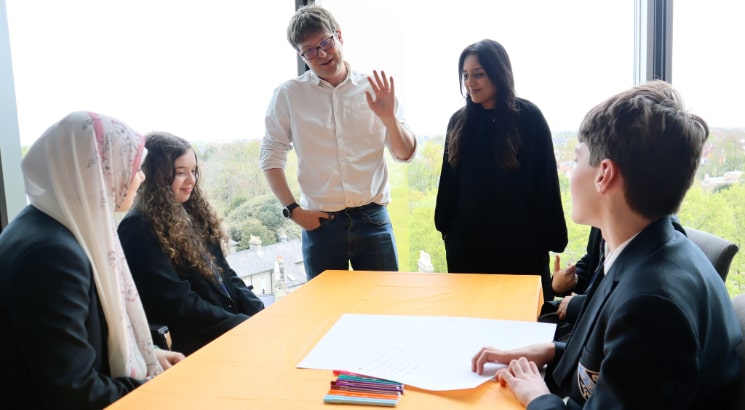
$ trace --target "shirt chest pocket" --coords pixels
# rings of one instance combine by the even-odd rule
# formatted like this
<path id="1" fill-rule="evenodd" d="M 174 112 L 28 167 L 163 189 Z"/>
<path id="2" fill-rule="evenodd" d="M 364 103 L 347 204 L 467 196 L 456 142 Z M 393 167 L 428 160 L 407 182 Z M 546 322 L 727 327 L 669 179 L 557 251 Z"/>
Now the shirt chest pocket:
<path id="1" fill-rule="evenodd" d="M 345 106 L 343 112 L 343 122 L 339 124 L 345 137 L 357 139 L 363 139 L 371 142 L 377 144 L 384 138 L 385 130 L 381 120 L 374 114 L 366 101 L 352 103 Z"/>

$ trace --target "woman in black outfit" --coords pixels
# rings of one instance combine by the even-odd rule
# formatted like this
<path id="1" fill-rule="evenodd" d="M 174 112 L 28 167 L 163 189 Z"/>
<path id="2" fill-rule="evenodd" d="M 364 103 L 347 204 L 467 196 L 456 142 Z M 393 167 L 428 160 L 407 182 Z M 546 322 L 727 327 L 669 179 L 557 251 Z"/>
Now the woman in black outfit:
<path id="1" fill-rule="evenodd" d="M 532 103 L 516 96 L 512 71 L 508 54 L 498 42 L 486 39 L 465 47 L 459 58 L 460 88 L 466 91 L 466 105 L 453 114 L 448 126 L 435 212 L 435 226 L 442 233 L 445 243 L 448 271 L 452 273 L 486 273 L 541 274 L 545 300 L 553 299 L 549 266 L 549 251 L 562 252 L 567 244 L 567 230 L 563 212 L 556 164 L 550 130 L 540 110 Z"/>

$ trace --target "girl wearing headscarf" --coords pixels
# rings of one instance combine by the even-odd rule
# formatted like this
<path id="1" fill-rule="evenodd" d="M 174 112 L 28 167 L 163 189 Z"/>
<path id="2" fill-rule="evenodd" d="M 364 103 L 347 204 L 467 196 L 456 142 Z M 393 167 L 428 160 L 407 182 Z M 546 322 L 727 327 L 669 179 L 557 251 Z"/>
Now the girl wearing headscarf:
<path id="1" fill-rule="evenodd" d="M 139 168 L 145 154 L 143 137 L 125 124 L 113 118 L 89 112 L 73 112 L 49 128 L 31 147 L 21 163 L 29 205 L 0 234 L 0 347 L 4 353 L 0 363 L 8 377 L 2 385 L 1 400 L 22 404 L 22 408 L 103 408 L 183 358 L 181 353 L 155 350 L 151 337 L 147 320 L 117 236 L 114 212 L 128 209 L 144 176 Z"/>
<path id="2" fill-rule="evenodd" d="M 168 326 L 171 335 L 173 348 L 188 355 L 264 308 L 264 304 L 229 266 L 223 248 L 227 237 L 214 210 L 206 199 L 200 187 L 199 168 L 195 151 L 187 141 L 169 133 L 159 132 L 146 135 L 147 157 L 142 167 L 146 177 L 133 208 L 119 224 L 118 231 L 124 251 L 128 259 L 147 314 L 151 320 Z"/>

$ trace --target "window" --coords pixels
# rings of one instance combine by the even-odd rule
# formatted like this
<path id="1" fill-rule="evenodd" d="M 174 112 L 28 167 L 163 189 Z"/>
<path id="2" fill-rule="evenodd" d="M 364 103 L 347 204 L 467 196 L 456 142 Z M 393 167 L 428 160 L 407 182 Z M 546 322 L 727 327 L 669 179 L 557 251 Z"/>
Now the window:
<path id="1" fill-rule="evenodd" d="M 710 126 L 730 128 L 745 128 L 745 116 L 742 109 L 741 96 L 745 94 L 745 57 L 739 47 L 741 42 L 745 37 L 745 27 L 742 23 L 742 17 L 745 13 L 745 4 L 723 0 L 715 0 L 706 2 L 678 2 L 674 3 L 673 46 L 673 67 L 672 82 L 681 92 L 686 99 L 687 106 L 708 121 Z"/>
<path id="2" fill-rule="evenodd" d="M 410 213 L 407 229 L 399 218 L 394 220 L 401 269 L 417 271 L 419 261 L 424 265 L 430 260 L 436 272 L 445 272 L 444 246 L 433 225 L 433 212 L 445 131 L 450 117 L 465 102 L 459 88 L 458 57 L 467 45 L 485 38 L 491 38 L 501 43 L 510 55 L 518 96 L 532 101 L 541 109 L 553 133 L 557 159 L 568 163 L 574 156 L 575 133 L 586 112 L 604 99 L 634 84 L 634 2 L 616 0 L 604 2 L 586 1 L 561 2 L 542 0 L 528 2 L 464 0 L 446 3 L 417 0 L 406 1 L 378 0 L 373 7 L 363 0 L 324 0 L 316 2 L 332 11 L 339 22 L 344 41 L 344 56 L 355 70 L 369 73 L 376 68 L 394 76 L 397 95 L 404 106 L 407 121 L 420 140 L 420 156 L 430 154 L 432 159 L 425 168 L 436 168 L 428 186 L 413 188 L 413 181 L 423 179 L 409 177 L 408 188 L 397 188 L 393 179 L 393 200 L 389 208 L 393 219 L 399 206 L 404 206 L 400 213 Z M 562 258 L 567 264 L 583 256 L 589 228 L 574 225 L 569 217 L 571 205 L 567 188 L 564 201 L 569 229 L 569 246 Z"/>
<path id="3" fill-rule="evenodd" d="M 94 0 L 44 1 L 7 0 L 7 13 L 16 90 L 19 125 L 22 145 L 29 145 L 44 132 L 47 127 L 72 111 L 83 110 L 96 111 L 119 118 L 143 133 L 155 130 L 167 130 L 192 141 L 218 141 L 260 138 L 263 134 L 266 107 L 274 87 L 296 74 L 295 57 L 285 35 L 286 25 L 294 10 L 294 2 L 286 1 L 253 2 L 230 0 L 199 2 L 171 0 L 143 0 L 104 2 Z"/>
<path id="4" fill-rule="evenodd" d="M 125 2 L 0 0 L 7 12 L 21 143 L 28 146 L 51 124 L 72 110 L 92 110 L 116 116 L 142 132 L 166 130 L 193 141 L 230 141 L 260 138 L 263 134 L 263 116 L 274 86 L 297 75 L 297 57 L 286 40 L 285 28 L 297 2 L 284 1 L 247 2 L 238 0 L 215 0 L 211 2 L 186 2 L 175 0 L 134 0 Z M 511 57 L 518 95 L 534 102 L 542 110 L 554 134 L 558 160 L 563 161 L 572 155 L 573 136 L 586 111 L 603 99 L 634 84 L 634 3 L 622 0 L 557 2 L 550 0 L 534 0 L 529 2 L 468 0 L 440 3 L 421 0 L 378 0 L 316 0 L 334 13 L 342 27 L 345 57 L 357 71 L 384 70 L 395 78 L 399 99 L 403 103 L 409 124 L 433 157 L 441 156 L 442 140 L 450 115 L 463 104 L 456 61 L 463 47 L 487 37 L 502 42 Z M 702 3 L 678 2 L 674 7 L 672 81 L 685 97 L 690 109 L 702 115 L 712 127 L 745 130 L 738 98 L 745 92 L 744 59 L 736 49 L 736 40 L 745 38 L 745 30 L 736 18 L 743 15 L 743 5 L 723 0 Z M 436 271 L 445 269 L 435 250 L 424 249 L 407 239 L 432 234 L 431 218 L 426 215 L 434 205 L 413 194 L 412 186 L 400 185 L 393 198 L 413 215 L 423 211 L 427 232 L 396 233 L 402 270 L 416 270 L 422 249 L 428 253 Z M 709 176 L 730 178 L 744 167 L 732 155 L 715 158 L 722 163 Z M 586 235 L 570 233 L 567 262 L 582 256 Z M 745 233 L 706 229 L 737 242 Z M 740 148 L 723 152 L 741 152 L 745 137 L 734 133 L 730 141 Z M 21 185 L 20 176 L 4 174 L 12 185 Z M 729 223 L 730 228 L 745 227 L 745 220 Z M 4 155 L 9 153 L 7 141 L 0 137 Z M 690 212 L 706 219 L 703 211 Z M 566 195 L 566 212 L 572 206 Z M 732 270 L 739 269 L 736 257 Z"/>
<path id="5" fill-rule="evenodd" d="M 374 7 L 362 0 L 325 0 L 316 2 L 332 11 L 340 24 L 344 40 L 345 57 L 357 71 L 384 70 L 395 77 L 398 95 L 404 104 L 408 122 L 419 137 L 444 134 L 450 115 L 464 103 L 459 91 L 458 56 L 467 45 L 485 38 L 491 38 L 501 43 L 510 55 L 518 95 L 532 101 L 540 107 L 553 132 L 576 131 L 585 113 L 602 99 L 633 85 L 633 4 L 626 1 L 595 2 L 591 1 L 558 2 L 548 0 L 527 2 L 464 0 L 453 3 L 440 3 L 418 0 L 407 1 L 387 0 L 376 1 Z"/>
<path id="6" fill-rule="evenodd" d="M 742 96 L 745 92 L 745 57 L 740 50 L 740 44 L 745 36 L 745 28 L 742 24 L 742 17 L 745 13 L 745 3 L 720 0 L 704 2 L 675 2 L 673 12 L 673 60 L 672 82 L 684 97 L 688 109 L 706 120 L 710 128 L 710 135 L 704 150 L 704 157 L 699 168 L 697 181 L 687 195 L 679 214 L 684 225 L 718 235 L 739 244 L 740 250 L 734 257 L 727 279 L 727 285 L 731 295 L 745 292 L 745 253 L 742 246 L 745 241 L 745 187 L 742 174 L 745 169 L 745 116 L 743 112 Z"/>

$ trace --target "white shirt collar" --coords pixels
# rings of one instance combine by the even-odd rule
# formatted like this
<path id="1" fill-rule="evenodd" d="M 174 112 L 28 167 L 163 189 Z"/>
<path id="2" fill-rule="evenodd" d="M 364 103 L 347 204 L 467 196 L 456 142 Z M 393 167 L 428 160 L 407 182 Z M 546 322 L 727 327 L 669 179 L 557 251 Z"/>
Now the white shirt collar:
<path id="1" fill-rule="evenodd" d="M 625 248 L 639 233 L 637 233 L 628 239 L 618 246 L 615 250 L 611 252 L 608 248 L 607 243 L 605 243 L 605 253 L 604 270 L 604 274 L 607 274 L 613 264 L 617 258 Z"/>

